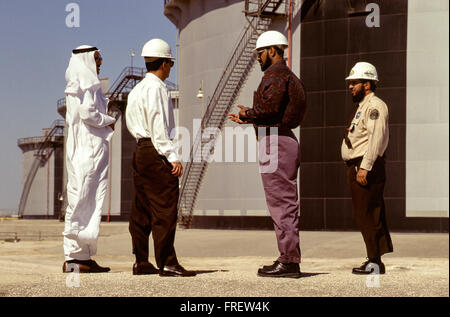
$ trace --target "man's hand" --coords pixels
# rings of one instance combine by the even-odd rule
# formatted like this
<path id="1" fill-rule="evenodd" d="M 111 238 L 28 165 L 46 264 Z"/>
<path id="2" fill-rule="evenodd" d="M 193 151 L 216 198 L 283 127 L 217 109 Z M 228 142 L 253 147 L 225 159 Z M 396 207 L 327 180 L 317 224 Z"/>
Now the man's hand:
<path id="1" fill-rule="evenodd" d="M 360 168 L 359 167 L 356 177 L 356 179 L 359 184 L 363 186 L 366 186 L 368 182 L 367 181 L 367 177 L 368 171 L 364 169 Z"/>
<path id="2" fill-rule="evenodd" d="M 241 124 L 244 124 L 249 122 L 250 121 L 246 120 L 247 116 L 245 112 L 247 110 L 251 108 L 249 108 L 241 105 L 237 105 L 237 107 L 241 109 L 238 114 L 229 113 L 228 118 L 234 122 Z M 242 120 L 243 118 L 244 120 Z"/>
<path id="3" fill-rule="evenodd" d="M 247 110 L 251 109 L 242 105 L 237 105 L 237 107 L 241 109 L 239 113 L 239 117 L 244 119 L 248 119 L 246 112 L 246 110 Z"/>
<path id="4" fill-rule="evenodd" d="M 117 119 L 121 115 L 121 111 L 117 105 L 117 103 L 113 101 L 109 101 L 108 105 L 108 109 L 107 113 L 108 115 L 113 117 Z"/>
<path id="5" fill-rule="evenodd" d="M 181 163 L 179 162 L 173 162 L 171 163 L 173 167 L 173 168 L 171 172 L 172 174 L 173 175 L 177 177 L 181 177 L 181 176 L 183 172 L 183 168 Z"/>
<path id="6" fill-rule="evenodd" d="M 244 124 L 247 123 L 239 119 L 239 115 L 237 114 L 232 114 L 232 113 L 228 115 L 228 118 L 234 122 L 238 123 L 239 124 Z"/>

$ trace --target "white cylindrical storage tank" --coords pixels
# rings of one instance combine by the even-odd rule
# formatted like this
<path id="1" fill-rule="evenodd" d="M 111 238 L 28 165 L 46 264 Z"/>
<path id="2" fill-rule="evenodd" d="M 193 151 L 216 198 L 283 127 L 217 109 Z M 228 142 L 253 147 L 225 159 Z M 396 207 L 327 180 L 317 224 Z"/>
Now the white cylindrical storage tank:
<path id="1" fill-rule="evenodd" d="M 249 22 L 244 14 L 245 2 L 237 0 L 203 1 L 172 0 L 166 2 L 164 14 L 176 25 L 179 31 L 178 59 L 180 104 L 179 109 L 179 125 L 189 132 L 191 146 L 198 130 L 200 120 L 212 97 L 217 85 L 236 46 Z M 216 141 L 213 161 L 208 164 L 208 168 L 203 178 L 194 211 L 193 227 L 262 227 L 271 228 L 272 224 L 269 218 L 257 161 L 255 132 L 251 125 L 238 125 L 226 119 L 221 136 Z M 257 88 L 263 74 L 258 63 L 255 62 L 247 76 L 246 80 L 233 104 L 232 112 L 237 112 L 237 104 L 252 107 L 253 93 Z M 286 16 L 273 17 L 270 28 L 288 35 L 288 25 Z M 299 75 L 299 62 L 293 64 L 295 73 Z M 203 89 L 203 99 L 197 97 L 199 89 Z M 284 0 L 280 10 L 286 9 Z M 298 30 L 292 35 L 299 38 Z M 190 150 L 183 147 L 183 153 Z"/>

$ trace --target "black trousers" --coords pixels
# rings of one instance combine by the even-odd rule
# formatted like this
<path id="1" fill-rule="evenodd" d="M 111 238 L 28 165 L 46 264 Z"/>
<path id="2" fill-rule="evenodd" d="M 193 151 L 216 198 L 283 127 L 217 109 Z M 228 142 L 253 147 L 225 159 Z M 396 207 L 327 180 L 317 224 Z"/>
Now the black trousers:
<path id="1" fill-rule="evenodd" d="M 352 196 L 353 215 L 357 226 L 361 232 L 366 246 L 367 256 L 370 260 L 381 256 L 386 253 L 393 252 L 393 247 L 386 220 L 385 211 L 385 207 L 383 193 L 386 179 L 384 158 L 378 157 L 373 166 L 371 171 L 368 172 L 367 178 L 368 184 L 363 186 L 356 182 L 357 169 L 362 161 L 362 158 L 355 159 L 347 162 L 347 181 L 350 187 Z"/>
<path id="2" fill-rule="evenodd" d="M 150 139 L 140 139 L 133 157 L 133 174 L 135 190 L 135 197 L 132 206 L 129 224 L 129 229 L 132 239 L 133 252 L 136 257 L 136 262 L 143 262 L 148 261 L 149 251 L 149 236 L 152 232 L 156 263 L 159 268 L 163 268 L 164 265 L 177 265 L 178 263 L 174 247 L 175 234 L 177 222 L 177 208 L 179 192 L 179 185 L 178 178 L 171 174 L 172 166 L 164 156 L 159 155 Z"/>

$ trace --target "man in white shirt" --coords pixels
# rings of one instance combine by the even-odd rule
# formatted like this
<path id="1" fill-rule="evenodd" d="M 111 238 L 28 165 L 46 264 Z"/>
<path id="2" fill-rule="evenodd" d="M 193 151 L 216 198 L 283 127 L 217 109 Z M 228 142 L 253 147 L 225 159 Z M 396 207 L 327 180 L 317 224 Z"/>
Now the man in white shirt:
<path id="1" fill-rule="evenodd" d="M 394 251 L 385 216 L 385 207 L 383 195 L 386 174 L 384 156 L 389 140 L 388 107 L 381 99 L 375 96 L 376 84 L 378 80 L 377 71 L 371 63 L 359 62 L 352 69 L 347 79 L 354 103 L 359 103 L 355 107 L 354 115 L 352 115 L 341 146 L 341 154 L 348 167 L 347 172 L 347 180 L 351 188 L 353 210 L 355 221 L 361 232 L 366 245 L 367 256 L 368 260 L 359 267 L 353 269 L 353 274 L 369 274 L 373 272 L 381 274 L 385 274 L 385 267 L 381 260 L 381 255 Z"/>
<path id="2" fill-rule="evenodd" d="M 196 272 L 185 270 L 178 262 L 174 247 L 175 234 L 177 222 L 179 190 L 179 182 L 178 178 L 182 175 L 183 169 L 170 134 L 174 128 L 174 118 L 173 109 L 164 80 L 169 77 L 174 58 L 171 53 L 170 46 L 164 41 L 160 39 L 153 39 L 145 44 L 142 51 L 142 55 L 145 59 L 147 70 L 146 77 L 129 93 L 126 114 L 126 124 L 129 131 L 137 141 L 137 146 L 133 158 L 133 173 L 135 189 L 135 194 L 130 217 L 129 230 L 132 237 L 133 252 L 136 258 L 133 268 L 133 274 L 137 275 L 146 274 L 158 274 L 162 276 L 195 276 Z M 150 232 L 154 239 L 155 258 L 159 271 L 148 261 Z"/>
<path id="3" fill-rule="evenodd" d="M 68 204 L 65 216 L 64 245 L 65 261 L 63 265 L 63 272 L 77 271 L 81 273 L 96 273 L 110 271 L 108 267 L 101 267 L 90 257 L 96 254 L 101 218 L 101 210 L 106 192 L 108 172 L 109 144 L 116 119 L 108 115 L 109 100 L 103 95 L 98 75 L 102 61 L 100 53 L 96 47 L 85 45 L 74 48 L 66 73 L 67 86 L 65 90 L 67 111 L 66 115 L 67 137 L 65 150 L 66 154 L 66 164 L 68 180 L 67 187 Z"/>

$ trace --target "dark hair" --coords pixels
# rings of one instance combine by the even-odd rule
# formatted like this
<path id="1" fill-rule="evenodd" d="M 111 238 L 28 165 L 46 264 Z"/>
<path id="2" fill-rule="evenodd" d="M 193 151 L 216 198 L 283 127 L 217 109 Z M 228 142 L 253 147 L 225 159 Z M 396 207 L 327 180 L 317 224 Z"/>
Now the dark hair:
<path id="1" fill-rule="evenodd" d="M 160 58 L 152 62 L 148 62 L 144 63 L 146 64 L 147 71 L 155 71 L 159 69 L 163 63 L 164 62 L 169 62 L 170 60 L 166 58 Z"/>
<path id="2" fill-rule="evenodd" d="M 376 91 L 377 87 L 376 82 L 372 80 L 370 80 L 366 81 L 370 83 L 371 91 L 374 92 Z"/>
<path id="3" fill-rule="evenodd" d="M 277 46 L 273 46 L 278 55 L 281 55 L 279 56 L 284 57 L 284 50 Z"/>

